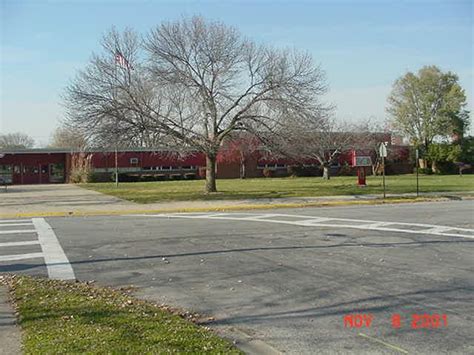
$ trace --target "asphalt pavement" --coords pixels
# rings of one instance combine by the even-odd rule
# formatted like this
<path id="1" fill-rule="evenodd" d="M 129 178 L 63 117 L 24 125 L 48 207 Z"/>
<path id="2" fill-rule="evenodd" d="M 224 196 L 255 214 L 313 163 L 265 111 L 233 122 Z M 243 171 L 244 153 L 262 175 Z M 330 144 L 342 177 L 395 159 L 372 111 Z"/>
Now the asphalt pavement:
<path id="1" fill-rule="evenodd" d="M 41 229 L 33 232 L 0 234 L 0 272 L 15 272 L 51 276 L 57 266 L 69 263 L 76 277 L 81 280 L 96 280 L 100 285 L 121 286 L 136 286 L 136 296 L 198 312 L 209 317 L 208 324 L 227 335 L 242 334 L 280 352 L 295 354 L 326 353 L 473 353 L 474 277 L 474 206 L 472 201 L 447 202 L 328 208 L 313 208 L 203 213 L 44 218 L 63 250 L 68 262 L 57 262 L 49 256 L 51 249 L 43 248 L 44 243 L 6 246 L 7 242 L 44 240 Z M 23 219 L 24 226 L 7 227 L 16 222 L 0 222 L 0 230 L 29 229 L 30 221 Z M 36 254 L 36 258 L 11 258 L 22 253 Z M 54 250 L 56 257 L 61 255 L 56 246 Z M 47 244 L 55 240 L 50 234 Z M 30 224 L 38 225 L 37 219 Z"/>

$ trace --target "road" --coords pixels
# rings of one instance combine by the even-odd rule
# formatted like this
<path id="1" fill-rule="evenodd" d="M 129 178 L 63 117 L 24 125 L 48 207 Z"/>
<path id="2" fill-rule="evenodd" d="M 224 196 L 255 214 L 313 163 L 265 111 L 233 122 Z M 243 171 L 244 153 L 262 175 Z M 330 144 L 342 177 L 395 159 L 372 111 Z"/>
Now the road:
<path id="1" fill-rule="evenodd" d="M 49 218 L 43 219 L 53 232 L 46 249 L 42 230 L 23 233 L 17 229 L 34 229 L 41 221 L 36 220 L 4 221 L 0 220 L 0 272 L 17 272 L 49 276 L 71 275 L 68 265 L 79 280 L 96 280 L 100 285 L 123 286 L 135 285 L 137 296 L 199 312 L 213 318 L 208 324 L 228 334 L 243 333 L 279 351 L 295 354 L 320 353 L 473 353 L 474 277 L 474 206 L 471 200 L 449 202 L 329 208 L 317 208 L 219 213 Z M 69 263 L 61 261 L 61 253 L 53 247 L 54 235 L 62 247 Z M 15 260 L 10 257 L 22 253 L 36 256 Z M 9 245 L 4 243 L 36 241 L 40 243 Z M 359 318 L 367 322 L 357 328 Z M 12 233 L 1 233 L 8 230 L 17 230 Z M 16 223 L 24 226 L 7 226 Z M 399 328 L 395 322 L 401 320 Z"/>

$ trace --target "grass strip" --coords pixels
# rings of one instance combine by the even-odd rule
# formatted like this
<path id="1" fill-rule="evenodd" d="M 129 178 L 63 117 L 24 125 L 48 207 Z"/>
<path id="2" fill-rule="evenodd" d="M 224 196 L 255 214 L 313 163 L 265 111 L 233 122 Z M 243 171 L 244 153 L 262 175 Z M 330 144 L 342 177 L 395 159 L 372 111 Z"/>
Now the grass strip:
<path id="1" fill-rule="evenodd" d="M 367 179 L 367 187 L 357 187 L 355 176 L 341 176 L 332 178 L 328 181 L 318 177 L 259 178 L 251 179 L 218 179 L 217 184 L 218 193 L 208 194 L 204 193 L 204 180 L 196 180 L 120 183 L 118 188 L 112 183 L 93 183 L 79 185 L 82 187 L 138 203 L 149 203 L 171 201 L 194 201 L 227 200 L 300 197 L 314 197 L 375 194 L 380 196 L 383 192 L 383 186 L 382 177 L 370 175 Z M 461 177 L 457 175 L 424 175 L 420 177 L 420 192 L 428 193 L 433 192 L 453 192 L 474 191 L 474 175 L 465 175 Z M 386 178 L 387 194 L 416 193 L 416 177 L 410 174 L 389 176 Z"/>
<path id="2" fill-rule="evenodd" d="M 11 276 L 7 281 L 11 291 L 13 301 L 18 313 L 19 324 L 23 330 L 23 349 L 26 354 L 62 354 L 66 353 L 97 354 L 137 354 L 188 353 L 241 354 L 229 341 L 220 338 L 206 327 L 199 326 L 168 308 L 155 305 L 132 297 L 126 291 L 98 287 L 85 283 L 59 281 L 23 276 Z"/>

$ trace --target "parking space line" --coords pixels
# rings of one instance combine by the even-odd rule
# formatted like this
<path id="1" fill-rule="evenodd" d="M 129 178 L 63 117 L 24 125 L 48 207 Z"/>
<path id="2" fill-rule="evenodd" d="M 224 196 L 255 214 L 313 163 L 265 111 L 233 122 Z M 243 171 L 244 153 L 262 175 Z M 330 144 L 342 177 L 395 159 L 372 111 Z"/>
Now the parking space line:
<path id="1" fill-rule="evenodd" d="M 51 226 L 46 222 L 44 218 L 33 218 L 32 221 L 36 229 L 38 236 L 38 240 L 41 246 L 48 273 L 50 279 L 71 280 L 75 280 L 75 275 L 71 265 L 60 244 Z"/>
<path id="2" fill-rule="evenodd" d="M 5 247 L 18 246 L 31 245 L 35 245 L 39 244 L 39 241 L 35 240 L 33 241 L 29 241 L 11 242 L 6 242 L 0 243 L 0 248 Z"/>
<path id="3" fill-rule="evenodd" d="M 43 258 L 44 254 L 40 252 L 38 253 L 19 254 L 15 255 L 4 255 L 0 256 L 0 262 L 5 261 L 11 261 L 27 259 L 38 258 Z"/>

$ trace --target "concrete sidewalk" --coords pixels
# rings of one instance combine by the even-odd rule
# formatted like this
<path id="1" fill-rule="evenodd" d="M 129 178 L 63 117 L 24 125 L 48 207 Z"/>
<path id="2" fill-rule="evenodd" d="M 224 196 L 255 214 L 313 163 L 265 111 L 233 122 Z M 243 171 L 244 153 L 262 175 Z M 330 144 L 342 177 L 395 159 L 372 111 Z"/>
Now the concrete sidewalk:
<path id="1" fill-rule="evenodd" d="M 10 186 L 7 192 L 0 192 L 0 218 L 6 218 L 44 216 L 91 215 L 102 215 L 159 212 L 211 211 L 276 208 L 284 208 L 314 206 L 331 206 L 384 203 L 381 195 L 363 195 L 292 198 L 284 198 L 232 200 L 197 201 L 177 201 L 146 204 L 139 204 L 89 190 L 70 184 L 63 185 L 26 185 Z M 421 194 L 417 201 L 438 200 L 469 199 L 474 196 L 474 192 L 466 193 L 437 193 Z M 389 194 L 386 202 L 390 203 L 415 201 L 416 194 Z"/>
<path id="2" fill-rule="evenodd" d="M 0 283 L 0 354 L 11 355 L 21 354 L 21 335 L 19 327 L 17 326 L 14 311 L 9 302 L 9 299 L 7 287 Z"/>

